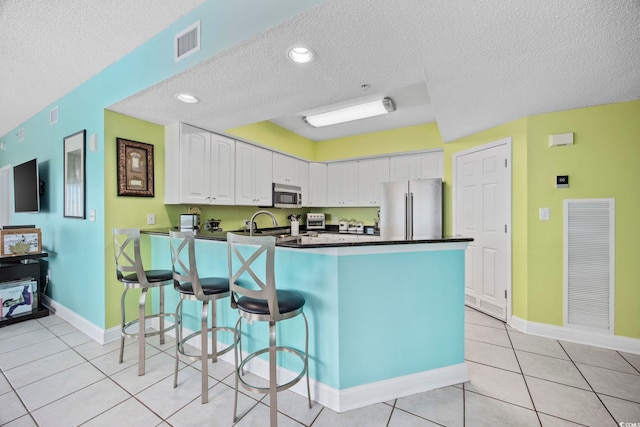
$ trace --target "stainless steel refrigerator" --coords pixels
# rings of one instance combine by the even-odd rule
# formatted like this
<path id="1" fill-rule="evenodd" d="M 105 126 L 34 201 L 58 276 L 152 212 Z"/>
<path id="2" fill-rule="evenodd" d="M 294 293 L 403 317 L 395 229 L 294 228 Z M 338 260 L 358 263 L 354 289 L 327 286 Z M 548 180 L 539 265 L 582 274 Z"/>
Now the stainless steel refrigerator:
<path id="1" fill-rule="evenodd" d="M 381 193 L 380 218 L 380 232 L 382 240 L 416 240 L 442 238 L 442 181 L 439 177 L 432 179 L 418 179 L 406 181 L 395 181 L 382 184 Z"/>

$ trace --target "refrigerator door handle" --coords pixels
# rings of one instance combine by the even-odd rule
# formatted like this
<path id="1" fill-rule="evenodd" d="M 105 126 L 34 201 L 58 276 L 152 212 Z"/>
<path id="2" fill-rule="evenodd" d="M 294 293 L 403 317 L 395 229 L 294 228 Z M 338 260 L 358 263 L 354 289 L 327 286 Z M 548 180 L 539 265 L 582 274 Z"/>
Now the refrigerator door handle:
<path id="1" fill-rule="evenodd" d="M 413 227 L 413 192 L 409 193 L 409 201 L 407 209 L 407 221 L 408 227 L 407 240 L 413 240 L 413 236 L 414 232 Z"/>
<path id="2" fill-rule="evenodd" d="M 411 212 L 413 208 L 412 206 L 413 202 L 413 194 L 409 193 L 405 193 L 404 196 L 404 240 L 411 240 L 411 236 L 413 232 L 411 221 Z"/>
<path id="3" fill-rule="evenodd" d="M 409 194 L 405 192 L 404 196 L 405 200 L 404 207 L 405 224 L 404 239 L 408 240 L 410 223 L 409 212 L 410 212 L 409 207 Z"/>

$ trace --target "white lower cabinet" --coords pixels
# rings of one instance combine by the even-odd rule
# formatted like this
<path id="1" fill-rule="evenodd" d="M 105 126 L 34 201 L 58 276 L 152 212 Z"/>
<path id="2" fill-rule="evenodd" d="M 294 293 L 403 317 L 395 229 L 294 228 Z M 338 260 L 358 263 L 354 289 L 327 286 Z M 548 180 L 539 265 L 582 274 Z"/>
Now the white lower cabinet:
<path id="1" fill-rule="evenodd" d="M 235 205 L 266 206 L 271 205 L 272 201 L 272 151 L 236 140 L 235 159 L 236 178 L 235 193 Z"/>

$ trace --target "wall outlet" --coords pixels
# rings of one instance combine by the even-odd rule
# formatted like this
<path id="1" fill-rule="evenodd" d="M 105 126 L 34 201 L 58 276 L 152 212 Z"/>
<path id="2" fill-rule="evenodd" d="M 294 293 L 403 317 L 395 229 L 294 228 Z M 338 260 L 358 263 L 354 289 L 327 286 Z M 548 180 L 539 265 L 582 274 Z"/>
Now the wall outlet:
<path id="1" fill-rule="evenodd" d="M 147 224 L 150 225 L 154 225 L 155 223 L 155 214 L 151 213 L 147 214 Z"/>

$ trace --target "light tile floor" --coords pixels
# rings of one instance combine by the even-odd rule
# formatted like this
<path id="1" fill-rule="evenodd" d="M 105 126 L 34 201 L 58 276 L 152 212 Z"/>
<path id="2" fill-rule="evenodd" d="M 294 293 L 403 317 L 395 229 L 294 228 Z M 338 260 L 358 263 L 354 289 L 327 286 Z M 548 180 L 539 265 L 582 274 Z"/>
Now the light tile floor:
<path id="1" fill-rule="evenodd" d="M 640 423 L 640 355 L 625 353 L 523 334 L 488 316 L 466 308 L 466 355 L 470 382 L 410 396 L 339 414 L 316 403 L 309 410 L 303 397 L 287 390 L 279 395 L 279 426 L 364 426 L 369 427 L 442 426 L 617 426 L 621 423 Z M 231 426 L 233 405 L 233 367 L 222 361 L 210 366 L 209 404 L 200 404 L 200 372 L 197 364 L 181 364 L 180 383 L 177 389 L 172 388 L 174 359 L 172 338 L 160 347 L 156 336 L 147 345 L 146 376 L 137 376 L 135 341 L 128 342 L 124 364 L 117 364 L 119 342 L 98 345 L 59 317 L 54 315 L 0 328 L 0 426 L 34 426 Z M 263 426 L 268 424 L 268 398 L 262 395 L 241 394 L 239 410 L 244 416 L 236 426 Z"/>

